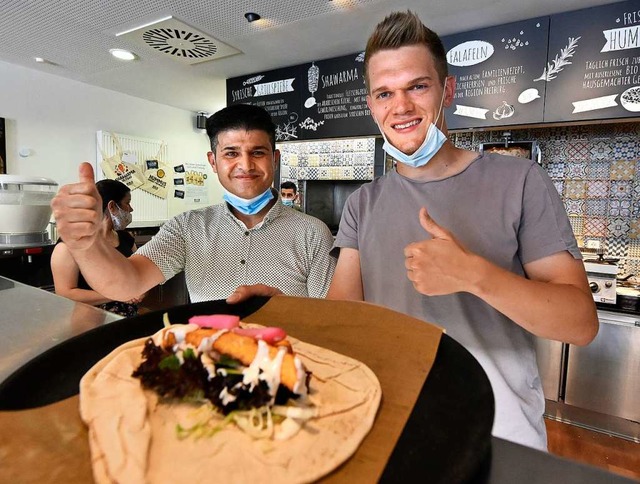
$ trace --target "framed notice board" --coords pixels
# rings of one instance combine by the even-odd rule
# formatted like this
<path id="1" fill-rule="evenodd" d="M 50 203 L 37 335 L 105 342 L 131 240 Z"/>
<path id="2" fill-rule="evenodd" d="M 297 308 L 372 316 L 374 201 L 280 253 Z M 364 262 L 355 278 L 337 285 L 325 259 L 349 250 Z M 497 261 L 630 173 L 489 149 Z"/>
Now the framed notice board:
<path id="1" fill-rule="evenodd" d="M 546 65 L 549 24 L 549 17 L 542 17 L 448 36 L 442 38 L 447 54 L 449 74 L 456 76 L 456 89 L 452 105 L 446 111 L 447 127 L 451 129 L 518 125 L 543 122 L 545 83 L 536 80 Z"/>
<path id="2" fill-rule="evenodd" d="M 630 0 L 551 16 L 548 64 L 543 74 L 547 85 L 544 121 L 549 122 L 622 118 L 640 116 L 640 0 Z"/>

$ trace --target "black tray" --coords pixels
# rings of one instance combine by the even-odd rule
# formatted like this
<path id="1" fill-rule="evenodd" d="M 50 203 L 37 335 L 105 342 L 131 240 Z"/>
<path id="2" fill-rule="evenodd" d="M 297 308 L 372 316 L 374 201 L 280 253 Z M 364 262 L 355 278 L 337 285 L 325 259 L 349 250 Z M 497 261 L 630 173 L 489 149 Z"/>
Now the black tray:
<path id="1" fill-rule="evenodd" d="M 493 393 L 485 372 L 469 352 L 448 335 L 443 334 L 433 366 L 426 380 L 416 403 L 381 477 L 381 482 L 395 482 L 468 483 L 485 482 L 491 460 L 491 433 L 494 411 Z M 182 322 L 197 314 L 235 314 L 243 318 L 260 309 L 270 298 L 254 298 L 242 304 L 229 305 L 222 301 L 212 301 L 180 306 L 114 322 L 92 330 L 61 343 L 35 358 L 17 370 L 0 385 L 0 410 L 15 410 L 33 408 L 60 401 L 78 393 L 80 379 L 96 363 L 114 349 L 130 340 L 147 336 L 162 328 L 162 314 L 166 312 L 171 321 Z"/>
<path id="2" fill-rule="evenodd" d="M 132 318 L 122 319 L 80 334 L 53 347 L 28 362 L 13 373 L 0 385 L 0 410 L 17 410 L 34 408 L 57 402 L 79 393 L 79 382 L 83 375 L 95 364 L 117 347 L 131 340 L 148 336 L 163 328 L 162 315 L 168 313 L 170 321 L 183 322 L 193 315 L 200 314 L 234 314 L 243 318 L 255 312 L 270 299 L 265 297 L 256 297 L 242 304 L 229 305 L 223 300 L 189 304 L 160 311 L 152 312 Z"/>

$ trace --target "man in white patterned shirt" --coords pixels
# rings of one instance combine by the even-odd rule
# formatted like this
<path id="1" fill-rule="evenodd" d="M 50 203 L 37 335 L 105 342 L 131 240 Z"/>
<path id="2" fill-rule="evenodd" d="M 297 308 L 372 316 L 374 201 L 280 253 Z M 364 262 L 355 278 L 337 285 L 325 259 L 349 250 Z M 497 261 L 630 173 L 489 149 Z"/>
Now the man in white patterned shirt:
<path id="1" fill-rule="evenodd" d="M 71 251 L 88 283 L 100 293 L 114 300 L 128 300 L 184 271 L 191 302 L 227 298 L 230 303 L 239 298 L 244 291 L 264 286 L 276 287 L 272 292 L 298 296 L 324 297 L 330 284 L 335 266 L 335 259 L 329 253 L 334 241 L 328 227 L 318 219 L 284 206 L 277 192 L 271 188 L 280 153 L 275 149 L 275 126 L 268 113 L 260 107 L 246 105 L 233 105 L 217 112 L 207 120 L 207 129 L 212 151 L 208 153 L 208 159 L 224 190 L 223 203 L 182 213 L 165 223 L 154 237 L 129 258 L 120 255 L 99 232 L 99 223 L 102 217 L 100 198 L 95 188 L 93 168 L 86 162 L 79 167 L 79 183 L 63 186 L 51 203 L 59 234 Z"/>

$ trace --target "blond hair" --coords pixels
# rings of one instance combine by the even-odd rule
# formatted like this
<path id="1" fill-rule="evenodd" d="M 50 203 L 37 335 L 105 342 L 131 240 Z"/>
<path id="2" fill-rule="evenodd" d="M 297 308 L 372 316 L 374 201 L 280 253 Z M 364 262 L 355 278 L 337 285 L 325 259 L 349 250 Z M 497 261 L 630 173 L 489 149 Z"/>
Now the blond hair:
<path id="1" fill-rule="evenodd" d="M 432 56 L 440 81 L 444 82 L 448 74 L 446 54 L 442 41 L 436 33 L 425 26 L 416 14 L 408 10 L 407 12 L 395 12 L 389 15 L 377 25 L 374 31 L 369 38 L 366 46 L 364 66 L 365 82 L 368 90 L 370 90 L 368 70 L 368 65 L 371 58 L 375 53 L 384 50 L 397 49 L 404 46 L 423 45 L 428 49 Z"/>

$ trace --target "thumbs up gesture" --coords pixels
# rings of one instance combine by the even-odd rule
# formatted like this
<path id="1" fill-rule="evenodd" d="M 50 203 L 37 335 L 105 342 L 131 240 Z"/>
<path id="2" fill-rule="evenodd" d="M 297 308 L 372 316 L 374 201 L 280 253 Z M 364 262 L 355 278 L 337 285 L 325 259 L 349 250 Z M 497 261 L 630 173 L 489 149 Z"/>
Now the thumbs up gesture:
<path id="1" fill-rule="evenodd" d="M 464 248 L 451 232 L 437 224 L 428 213 L 427 209 L 423 207 L 419 213 L 419 220 L 422 227 L 432 238 L 409 244 L 404 248 L 405 262 L 407 276 L 419 293 L 431 296 L 449 294 L 469 289 L 469 279 L 476 276 L 472 268 L 475 255 Z"/>
<path id="2" fill-rule="evenodd" d="M 87 249 L 93 244 L 101 226 L 102 218 L 102 201 L 95 185 L 93 166 L 85 161 L 79 167 L 78 176 L 79 182 L 63 186 L 52 200 L 51 205 L 59 236 L 70 249 Z"/>

